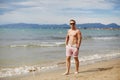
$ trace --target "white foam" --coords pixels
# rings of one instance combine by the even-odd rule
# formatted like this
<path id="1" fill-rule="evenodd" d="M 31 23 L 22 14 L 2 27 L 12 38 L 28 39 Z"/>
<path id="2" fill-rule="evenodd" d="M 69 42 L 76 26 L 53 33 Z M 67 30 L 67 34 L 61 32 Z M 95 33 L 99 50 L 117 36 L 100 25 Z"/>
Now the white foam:
<path id="1" fill-rule="evenodd" d="M 27 45 L 10 45 L 11 48 L 18 47 L 27 47 Z"/>
<path id="2" fill-rule="evenodd" d="M 120 53 L 113 53 L 109 54 L 97 54 L 86 56 L 81 57 L 79 58 L 81 63 L 83 64 L 87 64 L 89 61 L 89 63 L 93 63 L 97 61 L 107 60 L 115 58 L 120 58 Z M 75 63 L 74 60 L 70 61 L 74 64 Z"/>
<path id="3" fill-rule="evenodd" d="M 41 66 L 43 67 L 37 66 L 26 66 L 14 68 L 9 68 L 1 69 L 0 73 L 0 77 L 5 77 L 18 75 L 25 74 L 32 72 L 39 71 L 43 71 L 53 69 L 57 67 L 57 65 L 52 65 L 50 66 Z"/>
<path id="4" fill-rule="evenodd" d="M 60 46 L 66 44 L 63 42 L 41 42 L 39 43 L 32 43 L 20 44 L 11 44 L 9 47 L 13 48 L 18 47 L 53 47 Z"/>
<path id="5" fill-rule="evenodd" d="M 120 38 L 116 37 L 94 37 L 91 39 L 100 40 L 109 40 L 116 39 L 120 39 Z"/>

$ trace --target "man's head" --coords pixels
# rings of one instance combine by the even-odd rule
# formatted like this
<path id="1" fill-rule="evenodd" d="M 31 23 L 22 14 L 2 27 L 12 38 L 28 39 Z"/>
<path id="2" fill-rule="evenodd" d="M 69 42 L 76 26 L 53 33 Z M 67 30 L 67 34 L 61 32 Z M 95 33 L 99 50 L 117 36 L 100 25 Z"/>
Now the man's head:
<path id="1" fill-rule="evenodd" d="M 70 25 L 73 30 L 75 27 L 76 21 L 72 19 L 70 21 Z"/>
<path id="2" fill-rule="evenodd" d="M 72 19 L 70 21 L 70 25 L 75 25 L 76 23 L 76 21 Z"/>

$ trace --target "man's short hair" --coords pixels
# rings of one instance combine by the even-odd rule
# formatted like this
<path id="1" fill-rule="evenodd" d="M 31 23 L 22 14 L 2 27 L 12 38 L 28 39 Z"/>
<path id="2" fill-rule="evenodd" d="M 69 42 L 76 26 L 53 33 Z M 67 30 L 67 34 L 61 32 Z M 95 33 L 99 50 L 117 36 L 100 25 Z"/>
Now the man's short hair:
<path id="1" fill-rule="evenodd" d="M 69 20 L 72 21 L 76 24 L 76 21 L 73 19 Z"/>

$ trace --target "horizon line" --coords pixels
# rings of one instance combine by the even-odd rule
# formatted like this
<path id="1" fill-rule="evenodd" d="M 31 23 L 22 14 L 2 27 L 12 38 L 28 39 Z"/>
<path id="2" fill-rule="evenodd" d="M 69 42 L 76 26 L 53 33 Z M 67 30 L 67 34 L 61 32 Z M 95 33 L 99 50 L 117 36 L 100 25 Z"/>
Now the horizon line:
<path id="1" fill-rule="evenodd" d="M 25 23 L 19 22 L 21 23 L 12 23 L 0 24 L 0 25 L 4 25 L 17 24 L 31 24 L 44 25 L 69 25 L 69 22 L 68 24 L 66 23 L 56 23 L 58 24 L 52 23 Z M 120 24 L 114 23 L 110 23 L 106 24 L 104 23 L 100 23 L 96 22 L 98 23 L 78 23 L 75 25 L 84 24 L 102 24 L 107 25 L 112 24 L 116 24 L 120 26 Z"/>

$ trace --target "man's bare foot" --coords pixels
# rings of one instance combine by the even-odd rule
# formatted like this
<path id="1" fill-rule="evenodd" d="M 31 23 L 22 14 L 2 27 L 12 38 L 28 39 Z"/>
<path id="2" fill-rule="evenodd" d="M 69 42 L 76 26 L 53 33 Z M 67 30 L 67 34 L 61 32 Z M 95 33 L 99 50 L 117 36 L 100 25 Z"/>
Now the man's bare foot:
<path id="1" fill-rule="evenodd" d="M 78 74 L 80 72 L 76 72 L 73 74 Z"/>
<path id="2" fill-rule="evenodd" d="M 65 72 L 65 73 L 62 74 L 64 75 L 69 75 L 69 72 Z"/>

